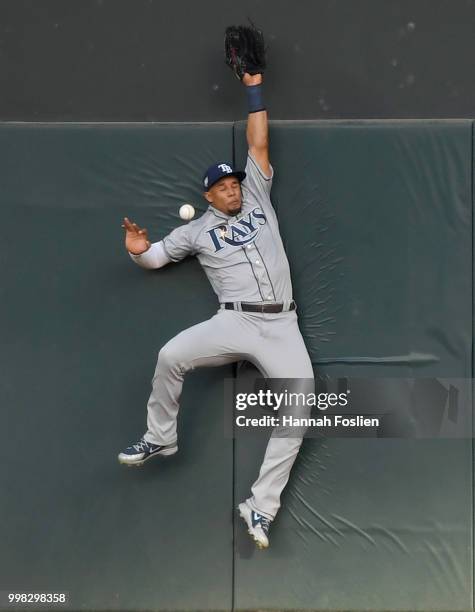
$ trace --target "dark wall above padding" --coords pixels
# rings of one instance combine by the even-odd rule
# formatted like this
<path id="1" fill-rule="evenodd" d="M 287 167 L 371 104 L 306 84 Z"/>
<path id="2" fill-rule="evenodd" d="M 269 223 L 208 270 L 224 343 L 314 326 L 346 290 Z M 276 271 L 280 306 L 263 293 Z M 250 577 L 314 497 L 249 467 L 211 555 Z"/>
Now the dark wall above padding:
<path id="1" fill-rule="evenodd" d="M 472 76 L 475 72 L 475 5 L 472 0 L 357 0 L 300 0 L 291 4 L 288 0 L 207 0 L 202 2 L 149 0 L 1 0 L 0 9 L 1 34 L 0 39 L 0 120 L 203 121 L 233 120 L 245 115 L 244 91 L 223 62 L 223 41 L 225 26 L 246 22 L 248 16 L 265 31 L 268 47 L 268 70 L 266 74 L 266 99 L 273 119 L 473 117 L 474 113 L 475 84 Z"/>

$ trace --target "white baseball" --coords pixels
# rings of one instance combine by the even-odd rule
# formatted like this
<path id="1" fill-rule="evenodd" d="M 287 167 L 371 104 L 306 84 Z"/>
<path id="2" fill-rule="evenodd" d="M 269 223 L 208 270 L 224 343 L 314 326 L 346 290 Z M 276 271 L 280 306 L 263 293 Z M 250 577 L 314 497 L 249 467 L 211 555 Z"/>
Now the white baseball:
<path id="1" fill-rule="evenodd" d="M 194 217 L 195 213 L 195 211 L 194 207 L 190 204 L 184 204 L 180 207 L 179 211 L 179 215 L 181 219 L 189 221 L 190 220 Z"/>

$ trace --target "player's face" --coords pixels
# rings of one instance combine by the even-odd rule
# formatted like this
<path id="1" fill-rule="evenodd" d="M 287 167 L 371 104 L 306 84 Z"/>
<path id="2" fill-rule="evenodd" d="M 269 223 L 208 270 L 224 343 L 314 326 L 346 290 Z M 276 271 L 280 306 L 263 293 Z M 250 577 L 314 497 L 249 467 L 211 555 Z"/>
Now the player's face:
<path id="1" fill-rule="evenodd" d="M 204 194 L 206 199 L 217 209 L 229 215 L 233 216 L 240 212 L 242 202 L 241 197 L 241 188 L 239 180 L 235 177 L 224 177 L 212 186 L 209 191 Z"/>

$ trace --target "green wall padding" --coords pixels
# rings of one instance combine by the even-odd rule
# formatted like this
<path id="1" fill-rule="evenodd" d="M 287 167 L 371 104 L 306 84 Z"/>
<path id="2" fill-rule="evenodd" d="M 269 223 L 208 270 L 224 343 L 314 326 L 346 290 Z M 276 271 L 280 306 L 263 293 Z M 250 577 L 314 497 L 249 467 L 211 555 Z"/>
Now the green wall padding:
<path id="1" fill-rule="evenodd" d="M 231 368 L 195 372 L 186 379 L 179 423 L 180 452 L 169 460 L 147 464 L 140 470 L 118 465 L 117 453 L 138 440 L 145 430 L 147 401 L 159 348 L 183 328 L 210 317 L 216 310 L 215 298 L 197 262 L 192 260 L 157 272 L 139 269 L 125 252 L 121 225 L 124 214 L 144 225 L 156 240 L 180 223 L 178 205 L 195 197 L 199 181 L 194 170 L 231 150 L 231 124 L 184 126 L 4 126 L 0 127 L 1 209 L 11 228 L 2 240 L 2 297 L 0 301 L 2 368 L 1 400 L 4 461 L 0 465 L 0 485 L 3 495 L 0 528 L 0 572 L 2 588 L 68 589 L 72 608 L 87 610 L 230 609 L 232 598 L 232 545 L 231 534 L 232 472 L 232 440 L 223 437 L 222 376 L 231 376 Z"/>
<path id="2" fill-rule="evenodd" d="M 179 224 L 178 207 L 192 201 L 200 215 L 208 206 L 201 195 L 200 177 L 210 163 L 235 156 L 239 166 L 246 160 L 245 122 L 216 124 L 0 124 L 1 211 L 3 220 L 0 319 L 2 323 L 0 400 L 4 450 L 0 481 L 3 498 L 0 526 L 0 572 L 2 588 L 69 590 L 74 610 L 238 610 L 261 609 L 332 611 L 473 611 L 473 439 L 306 439 L 271 531 L 271 549 L 256 552 L 233 508 L 247 493 L 262 460 L 265 439 L 232 440 L 224 434 L 223 379 L 234 375 L 234 367 L 196 370 L 186 378 L 179 422 L 179 454 L 136 471 L 117 465 L 116 454 L 144 433 L 145 409 L 158 350 L 174 334 L 215 314 L 217 301 L 198 263 L 191 259 L 155 272 L 142 270 L 125 254 L 121 224 L 124 214 L 148 228 L 151 240 L 158 240 Z M 290 262 L 301 328 L 317 374 L 391 379 L 385 391 L 390 402 L 393 390 L 405 392 L 406 378 L 471 378 L 473 370 L 472 121 L 314 122 L 270 122 L 271 161 L 276 171 L 272 195 Z M 238 375 L 252 381 L 257 371 L 245 366 Z"/>
<path id="3" fill-rule="evenodd" d="M 272 196 L 290 260 L 301 328 L 317 375 L 393 379 L 382 383 L 382 404 L 391 402 L 395 392 L 404 396 L 407 378 L 470 378 L 472 369 L 472 237 L 471 164 L 472 126 L 470 121 L 432 122 L 272 122 L 270 133 L 270 153 L 275 172 Z M 306 439 L 283 499 L 283 506 L 272 529 L 272 546 L 265 556 L 255 553 L 239 520 L 236 524 L 235 609 L 381 610 L 472 610 L 473 577 L 472 572 L 472 441 L 468 430 L 466 439 Z M 245 497 L 264 452 L 265 440 L 236 439 L 235 454 L 235 498 Z M 242 165 L 246 156 L 245 122 L 236 125 L 237 161 Z M 471 419 L 471 403 L 460 407 Z M 257 374 L 250 368 L 241 374 L 251 378 Z"/>

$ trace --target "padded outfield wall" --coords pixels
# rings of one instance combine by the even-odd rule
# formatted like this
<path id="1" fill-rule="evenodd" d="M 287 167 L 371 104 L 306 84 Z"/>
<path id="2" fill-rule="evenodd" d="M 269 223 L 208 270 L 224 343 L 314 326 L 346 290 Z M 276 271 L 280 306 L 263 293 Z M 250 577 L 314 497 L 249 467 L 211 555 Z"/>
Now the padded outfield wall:
<path id="1" fill-rule="evenodd" d="M 134 266 L 124 249 L 121 222 L 125 214 L 147 228 L 154 241 L 182 223 L 176 211 L 184 201 L 195 202 L 199 215 L 207 208 L 199 187 L 203 170 L 216 159 L 246 160 L 245 122 L 185 124 L 2 124 L 0 128 L 2 252 L 2 375 L 0 393 L 4 454 L 1 465 L 0 590 L 68 590 L 73 610 L 340 610 L 473 611 L 473 448 L 471 430 L 457 438 L 305 439 L 272 531 L 269 551 L 255 551 L 232 509 L 254 479 L 263 451 L 264 440 L 232 440 L 224 432 L 223 378 L 256 376 L 249 366 L 202 369 L 187 375 L 179 420 L 180 452 L 173 458 L 135 470 L 123 469 L 116 461 L 117 452 L 144 432 L 146 404 L 158 349 L 180 330 L 212 316 L 218 306 L 200 266 L 192 259 L 152 272 Z M 291 267 L 301 329 L 317 376 L 373 378 L 383 403 L 404 392 L 406 381 L 471 380 L 473 373 L 473 124 L 468 121 L 270 122 L 271 159 L 275 172 L 272 196 Z M 461 409 L 472 414 L 470 402 Z"/>

